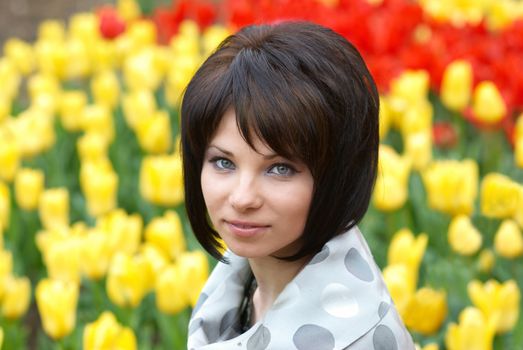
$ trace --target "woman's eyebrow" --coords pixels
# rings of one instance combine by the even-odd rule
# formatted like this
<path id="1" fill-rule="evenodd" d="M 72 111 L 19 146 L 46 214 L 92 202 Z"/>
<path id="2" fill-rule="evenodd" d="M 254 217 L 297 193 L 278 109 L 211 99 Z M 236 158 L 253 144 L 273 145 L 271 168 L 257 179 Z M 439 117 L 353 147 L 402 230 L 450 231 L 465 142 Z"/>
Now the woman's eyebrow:
<path id="1" fill-rule="evenodd" d="M 216 145 L 212 144 L 210 144 L 207 149 L 214 148 L 228 156 L 233 156 L 233 153 Z M 278 157 L 280 156 L 276 153 L 262 154 L 264 153 L 256 152 L 263 156 L 263 158 L 267 160 L 271 160 Z"/>
<path id="2" fill-rule="evenodd" d="M 214 148 L 228 156 L 233 156 L 233 153 L 229 151 L 215 145 L 211 144 L 212 145 L 209 145 L 208 149 L 213 148 Z"/>

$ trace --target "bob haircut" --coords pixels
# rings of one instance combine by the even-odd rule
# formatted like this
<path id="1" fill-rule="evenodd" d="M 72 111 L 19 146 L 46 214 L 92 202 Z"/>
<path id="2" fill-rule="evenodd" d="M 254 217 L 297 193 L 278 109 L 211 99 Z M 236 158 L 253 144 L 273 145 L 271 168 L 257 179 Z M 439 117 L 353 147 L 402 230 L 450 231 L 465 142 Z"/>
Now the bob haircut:
<path id="1" fill-rule="evenodd" d="M 230 108 L 234 109 L 240 134 L 254 150 L 253 139 L 258 138 L 278 154 L 291 160 L 300 160 L 310 169 L 314 182 L 312 200 L 301 241 L 301 249 L 292 256 L 279 258 L 292 261 L 318 252 L 327 241 L 356 225 L 367 211 L 376 176 L 379 144 L 378 127 L 379 97 L 375 83 L 357 49 L 344 38 L 330 29 L 309 22 L 284 22 L 274 25 L 255 25 L 246 27 L 225 39 L 198 70 L 188 85 L 182 99 L 181 116 L 181 135 L 186 208 L 192 228 L 201 245 L 215 258 L 225 261 L 220 252 L 219 235 L 209 222 L 201 186 L 201 173 L 206 150 L 225 112 Z"/>

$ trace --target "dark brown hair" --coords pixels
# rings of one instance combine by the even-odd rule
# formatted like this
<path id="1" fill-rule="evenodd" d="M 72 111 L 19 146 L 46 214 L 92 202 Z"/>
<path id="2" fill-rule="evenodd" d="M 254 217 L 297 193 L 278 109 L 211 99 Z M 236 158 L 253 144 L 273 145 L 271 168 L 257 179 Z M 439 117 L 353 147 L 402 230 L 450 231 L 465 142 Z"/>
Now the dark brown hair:
<path id="1" fill-rule="evenodd" d="M 302 248 L 294 255 L 285 259 L 293 260 L 318 252 L 327 241 L 357 224 L 367 210 L 376 176 L 379 143 L 378 130 L 379 97 L 374 81 L 356 48 L 345 39 L 330 29 L 309 22 L 286 22 L 274 25 L 258 25 L 246 27 L 224 40 L 216 50 L 201 66 L 187 87 L 182 101 L 181 118 L 182 153 L 185 184 L 186 208 L 192 228 L 201 245 L 214 257 L 222 259 L 216 240 L 219 236 L 209 222 L 200 181 L 204 156 L 207 147 L 227 109 L 234 108 L 240 133 L 253 149 L 253 137 L 259 138 L 277 153 L 284 157 L 303 161 L 311 171 L 314 181 L 313 197 L 302 237 Z"/>

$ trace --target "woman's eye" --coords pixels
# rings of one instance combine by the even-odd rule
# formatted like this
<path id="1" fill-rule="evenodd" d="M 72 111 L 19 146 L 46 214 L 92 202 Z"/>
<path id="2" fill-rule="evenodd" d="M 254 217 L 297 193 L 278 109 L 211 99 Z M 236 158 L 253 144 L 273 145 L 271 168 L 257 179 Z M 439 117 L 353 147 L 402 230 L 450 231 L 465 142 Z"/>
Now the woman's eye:
<path id="1" fill-rule="evenodd" d="M 217 169 L 222 170 L 229 170 L 234 169 L 234 165 L 233 164 L 230 160 L 223 158 L 212 158 L 211 161 Z"/>
<path id="2" fill-rule="evenodd" d="M 272 174 L 282 176 L 290 176 L 296 173 L 296 170 L 292 167 L 288 165 L 284 164 L 276 164 L 269 169 L 269 173 Z"/>

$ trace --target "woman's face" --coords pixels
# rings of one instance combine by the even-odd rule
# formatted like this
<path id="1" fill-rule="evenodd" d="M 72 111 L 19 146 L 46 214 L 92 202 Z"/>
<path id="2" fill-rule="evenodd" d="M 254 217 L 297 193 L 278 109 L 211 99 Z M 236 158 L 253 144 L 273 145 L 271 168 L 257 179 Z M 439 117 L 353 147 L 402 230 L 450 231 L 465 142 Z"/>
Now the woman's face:
<path id="1" fill-rule="evenodd" d="M 240 256 L 251 258 L 265 257 L 270 255 L 279 256 L 287 256 L 296 252 L 299 247 L 298 239 L 302 234 L 307 218 L 313 191 L 313 179 L 309 170 L 303 163 L 286 159 L 276 154 L 259 139 L 253 139 L 256 151 L 245 142 L 237 128 L 234 110 L 230 109 L 223 117 L 206 151 L 201 176 L 201 185 L 208 212 L 213 225 L 231 251 Z"/>

